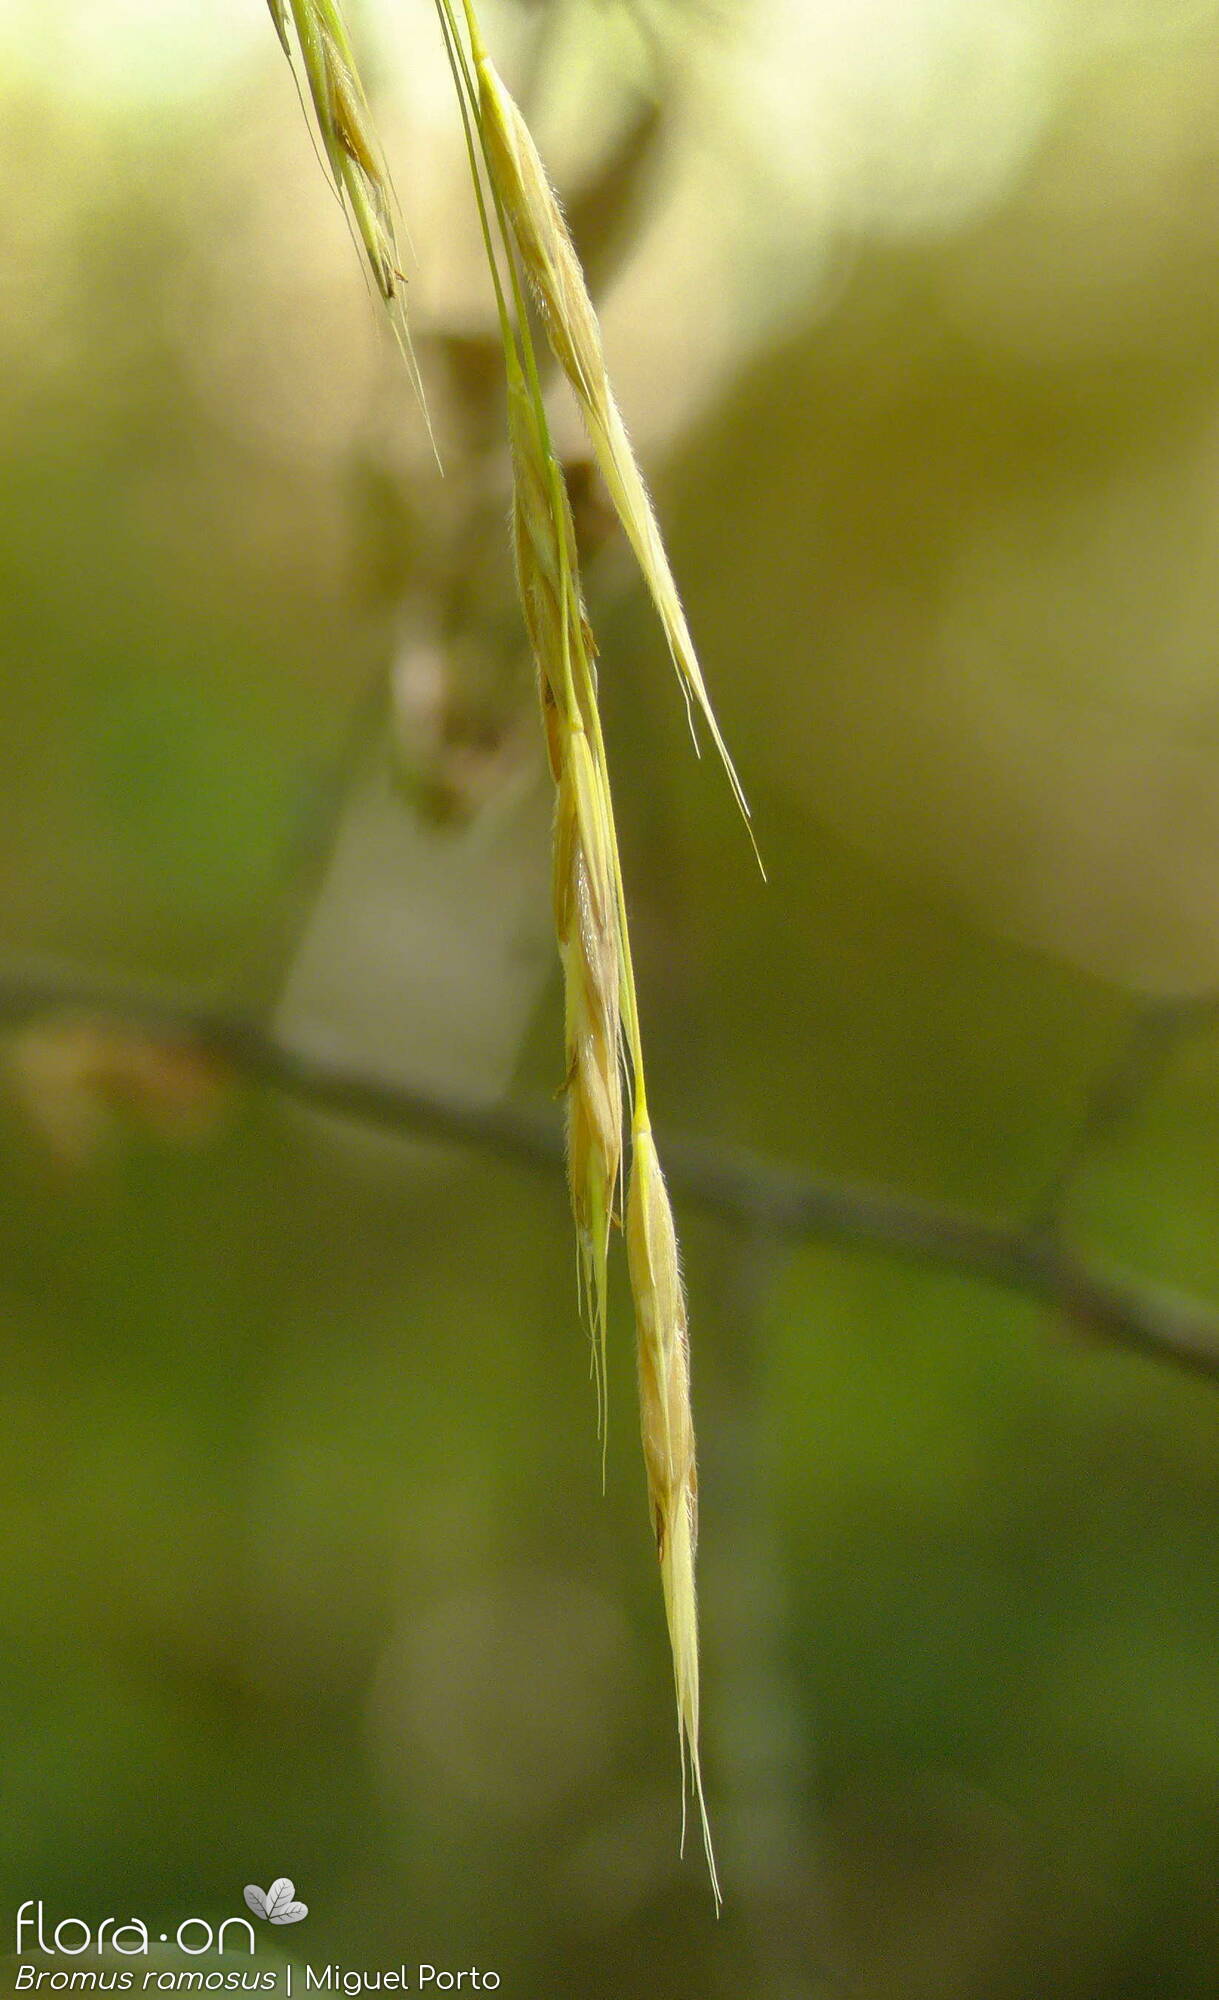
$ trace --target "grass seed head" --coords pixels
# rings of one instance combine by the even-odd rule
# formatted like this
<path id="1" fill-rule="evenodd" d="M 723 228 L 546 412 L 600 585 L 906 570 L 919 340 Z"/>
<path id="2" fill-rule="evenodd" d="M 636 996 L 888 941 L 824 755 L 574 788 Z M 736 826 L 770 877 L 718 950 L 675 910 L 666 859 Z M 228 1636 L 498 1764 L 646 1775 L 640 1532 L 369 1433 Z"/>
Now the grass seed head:
<path id="1" fill-rule="evenodd" d="M 503 204 L 524 266 L 539 303 L 556 356 L 586 407 L 593 403 L 606 376 L 599 325 L 560 206 L 526 122 L 491 61 L 484 53 L 477 59 L 480 119 L 492 181 Z"/>
<path id="2" fill-rule="evenodd" d="M 426 404 L 406 318 L 401 251 L 398 238 L 395 197 L 338 0 L 269 0 L 272 21 L 290 61 L 289 19 L 295 27 L 306 82 L 324 152 L 334 184 L 363 249 L 372 277 L 388 312 L 414 388 L 426 416 Z"/>
<path id="3" fill-rule="evenodd" d="M 672 1210 L 653 1139 L 646 1125 L 635 1129 L 626 1221 L 628 1257 L 635 1309 L 642 1436 L 651 1512 L 658 1552 L 672 1656 L 683 1770 L 687 1757 L 701 1821 L 706 1856 L 717 1901 L 719 1891 L 701 1780 L 699 1741 L 699 1666 L 695 1560 L 697 1541 L 697 1475 L 690 1393 L 687 1317 Z"/>
<path id="4" fill-rule="evenodd" d="M 583 1287 L 592 1324 L 600 1407 L 604 1414 L 608 1244 L 622 1167 L 623 1042 L 634 1074 L 636 1122 L 625 1231 L 636 1318 L 643 1447 L 674 1668 L 683 1781 L 687 1756 L 715 1896 L 719 1896 L 699 1764 L 699 1669 L 696 1594 L 697 1488 L 685 1304 L 672 1211 L 646 1117 L 641 1047 L 608 776 L 598 714 L 594 642 L 584 613 L 573 519 L 566 483 L 550 445 L 527 315 L 513 328 L 500 281 L 467 108 L 472 107 L 510 262 L 513 242 L 537 300 L 555 354 L 577 396 L 602 474 L 656 606 L 687 698 L 702 710 L 746 816 L 749 812 L 711 708 L 655 515 L 608 378 L 600 328 L 574 246 L 528 127 L 485 52 L 472 0 L 463 7 L 477 83 L 477 106 L 451 0 L 438 2 L 463 117 L 503 330 L 514 487 L 512 530 L 519 591 L 537 668 L 550 767 L 555 784 L 554 913 L 564 979 L 568 1168 Z M 338 0 L 267 0 L 275 31 L 290 62 L 293 30 L 328 167 L 387 307 L 422 405 L 423 395 L 405 318 L 394 196 Z"/>
<path id="5" fill-rule="evenodd" d="M 490 173 L 539 305 L 552 349 L 576 393 L 601 471 L 654 603 L 687 698 L 699 707 L 723 762 L 742 812 L 748 820 L 749 808 L 710 702 L 656 516 L 609 380 L 599 324 L 563 214 L 528 126 L 489 57 L 482 51 L 477 57 L 480 121 Z"/>
<path id="6" fill-rule="evenodd" d="M 574 532 L 564 482 L 550 478 L 547 460 L 537 434 L 536 418 L 522 377 L 510 371 L 508 404 L 510 445 L 513 473 L 512 535 L 518 591 L 536 665 L 551 774 L 556 786 L 561 778 L 560 705 L 566 710 L 563 606 L 563 541 L 567 541 L 569 574 L 575 564 Z M 583 642 L 591 655 L 591 637 L 581 606 L 578 643 Z M 556 520 L 555 503 L 556 488 L 562 512 Z M 573 641 L 569 630 L 566 642 L 569 648 Z"/>
<path id="7" fill-rule="evenodd" d="M 691 1557 L 697 1541 L 697 1493 L 692 1415 L 690 1406 L 687 1315 L 672 1211 L 654 1142 L 646 1128 L 635 1133 L 626 1223 L 627 1246 L 636 1318 L 643 1445 L 654 1531 L 662 1567 L 679 1518 L 688 1517 Z"/>
<path id="8" fill-rule="evenodd" d="M 520 598 L 536 661 L 549 761 L 556 788 L 553 852 L 554 919 L 564 977 L 568 1172 L 583 1288 L 593 1329 L 599 1394 L 603 1411 L 609 1238 L 622 1159 L 621 968 L 617 858 L 605 779 L 586 732 L 580 700 L 595 700 L 592 639 L 581 603 L 574 528 L 566 486 L 515 356 L 508 353 L 509 438 L 513 473 L 513 538 Z"/>
<path id="9" fill-rule="evenodd" d="M 616 861 L 600 775 L 582 725 L 565 721 L 560 728 L 561 768 L 556 800 L 554 851 L 555 920 L 565 984 L 566 1091 L 568 1116 L 568 1174 L 583 1278 L 599 1359 L 599 1385 L 604 1395 L 608 1249 L 615 1194 L 622 1163 L 622 1098 L 619 942 Z"/>

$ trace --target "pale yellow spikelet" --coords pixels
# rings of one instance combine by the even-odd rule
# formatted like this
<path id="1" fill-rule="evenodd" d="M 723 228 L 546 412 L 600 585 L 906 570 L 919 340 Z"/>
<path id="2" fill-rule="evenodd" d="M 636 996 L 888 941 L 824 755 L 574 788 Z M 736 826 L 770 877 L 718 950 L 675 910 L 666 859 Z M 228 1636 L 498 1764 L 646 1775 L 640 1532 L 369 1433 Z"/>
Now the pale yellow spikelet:
<path id="1" fill-rule="evenodd" d="M 577 395 L 598 463 L 657 610 L 684 688 L 703 714 L 744 815 L 748 818 L 748 805 L 712 708 L 656 517 L 609 380 L 597 317 L 561 209 L 525 121 L 485 50 L 476 49 L 480 121 L 490 172 L 543 316 L 551 346 Z"/>
<path id="2" fill-rule="evenodd" d="M 646 1124 L 638 1121 L 633 1133 L 631 1174 L 626 1221 L 628 1258 L 635 1309 L 642 1436 L 651 1512 L 659 1558 L 672 1655 L 683 1769 L 688 1755 L 692 1787 L 698 1804 L 707 1859 L 717 1903 L 720 1895 L 701 1778 L 699 1735 L 699 1666 L 695 1563 L 697 1540 L 697 1476 L 689 1375 L 687 1316 L 673 1216 L 654 1141 Z"/>
<path id="3" fill-rule="evenodd" d="M 426 418 L 423 388 L 407 324 L 402 266 L 391 183 L 338 0 L 269 0 L 270 12 L 282 46 L 291 61 L 289 22 L 294 26 L 318 132 L 334 184 L 360 240 L 376 287 L 384 303 Z"/>
<path id="4" fill-rule="evenodd" d="M 565 661 L 581 643 L 591 660 L 593 641 L 574 584 L 576 561 L 574 531 L 565 482 L 551 476 L 549 457 L 538 436 L 536 415 L 519 367 L 510 359 L 508 375 L 509 438 L 513 473 L 512 536 L 519 595 L 537 669 L 551 775 L 557 785 L 561 777 L 560 708 L 571 709 Z M 572 633 L 571 600 L 574 596 L 578 631 Z M 569 590 L 564 574 L 574 581 Z"/>
<path id="5" fill-rule="evenodd" d="M 565 983 L 566 1094 L 568 1111 L 568 1175 L 584 1281 L 597 1350 L 599 1392 L 604 1399 L 609 1237 L 622 1158 L 621 1033 L 619 1003 L 620 953 L 615 857 L 600 777 L 582 723 L 565 717 L 560 725 L 560 778 L 557 790 L 554 847 L 555 922 Z"/>
<path id="6" fill-rule="evenodd" d="M 585 406 L 593 406 L 606 375 L 600 330 L 575 249 L 539 154 L 524 119 L 489 56 L 482 50 L 477 57 L 480 117 L 492 181 L 503 202 L 525 268 L 539 301 L 556 355 Z"/>
<path id="7" fill-rule="evenodd" d="M 578 669 L 580 655 L 590 668 L 597 650 L 581 595 L 578 551 L 567 481 L 548 443 L 539 437 L 535 407 L 517 361 L 511 357 L 508 370 L 508 422 L 513 475 L 513 538 L 518 586 L 530 636 L 539 662 L 557 667 L 569 649 Z"/>
<path id="8" fill-rule="evenodd" d="M 514 481 L 513 534 L 519 590 L 537 667 L 549 760 L 556 787 L 553 872 L 555 926 L 564 976 L 568 1174 L 583 1285 L 594 1338 L 594 1360 L 603 1433 L 609 1239 L 622 1160 L 621 953 L 617 859 L 604 777 L 587 736 L 576 683 L 593 699 L 592 643 L 579 593 L 578 562 L 568 494 L 515 357 L 508 356 L 509 432 Z"/>

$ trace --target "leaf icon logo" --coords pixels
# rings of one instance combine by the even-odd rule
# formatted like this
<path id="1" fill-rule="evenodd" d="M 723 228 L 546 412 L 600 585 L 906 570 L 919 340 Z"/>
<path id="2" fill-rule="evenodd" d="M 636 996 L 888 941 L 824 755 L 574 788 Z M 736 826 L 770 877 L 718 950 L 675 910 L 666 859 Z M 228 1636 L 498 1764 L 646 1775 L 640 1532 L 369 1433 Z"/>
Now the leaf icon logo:
<path id="1" fill-rule="evenodd" d="M 308 1914 L 308 1905 L 295 1899 L 294 1883 L 288 1878 L 277 1878 L 266 1891 L 251 1883 L 244 1888 L 244 1899 L 248 1907 L 259 1917 L 275 1925 L 298 1923 Z"/>

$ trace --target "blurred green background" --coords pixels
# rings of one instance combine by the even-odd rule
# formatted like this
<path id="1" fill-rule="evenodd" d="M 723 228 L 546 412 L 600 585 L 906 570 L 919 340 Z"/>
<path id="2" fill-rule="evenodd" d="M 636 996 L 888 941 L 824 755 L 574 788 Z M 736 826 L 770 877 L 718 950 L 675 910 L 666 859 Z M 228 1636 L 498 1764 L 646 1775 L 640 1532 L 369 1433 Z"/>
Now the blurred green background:
<path id="1" fill-rule="evenodd" d="M 858 1996 L 863 2000 L 1191 2000 L 1219 1992 L 1219 1396 L 1181 1372 L 1107 1351 L 1035 1304 L 875 1249 L 777 1246 L 682 1209 L 702 1470 L 705 1771 L 728 1901 L 719 1922 L 695 1855 L 681 1862 L 671 1680 L 636 1442 L 629 1308 L 618 1271 L 605 1498 L 559 1179 L 359 1128 L 40 1007 L 8 1038 L 0 1118 L 0 1477 L 4 1495 L 0 1947 L 25 1896 L 57 1915 L 229 1916 L 245 1883 L 289 1873 L 311 1908 L 302 1959 L 493 1967 L 516 1995 Z M 539 3 L 487 9 L 487 26 L 535 116 L 603 294 L 608 345 L 771 875 L 761 886 L 719 772 L 694 758 L 662 642 L 589 490 L 590 569 L 657 1123 L 802 1169 L 1016 1220 L 1036 1209 L 1140 1009 L 1219 987 L 1219 8 L 1138 0 L 777 0 L 621 10 Z M 0 0 L 0 986 L 67 966 L 183 1006 L 239 1006 L 291 1041 L 445 1093 L 546 1100 L 557 1082 L 562 1013 L 547 934 L 546 789 L 512 604 L 489 307 L 433 18 L 422 0 L 353 9 L 418 262 L 410 287 L 445 479 L 373 311 L 259 0 Z M 1192 1031 L 1072 1184 L 1065 1226 L 1081 1250 L 1219 1305 L 1219 1044 Z"/>

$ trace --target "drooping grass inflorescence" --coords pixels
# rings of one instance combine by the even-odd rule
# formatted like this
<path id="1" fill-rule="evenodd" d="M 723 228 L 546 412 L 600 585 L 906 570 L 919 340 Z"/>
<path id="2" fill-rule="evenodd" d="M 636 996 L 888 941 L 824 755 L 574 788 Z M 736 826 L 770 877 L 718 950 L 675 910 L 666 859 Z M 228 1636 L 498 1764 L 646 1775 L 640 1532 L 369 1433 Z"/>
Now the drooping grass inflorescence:
<path id="1" fill-rule="evenodd" d="M 749 810 L 713 713 L 653 509 L 610 384 L 597 318 L 568 229 L 527 126 L 486 51 L 472 0 L 435 0 L 456 89 L 503 342 L 513 489 L 512 538 L 519 594 L 536 669 L 548 761 L 554 785 L 554 918 L 564 985 L 568 1179 L 577 1239 L 579 1279 L 590 1327 L 604 1452 L 609 1250 L 613 1225 L 624 1220 L 634 1310 L 643 1450 L 673 1663 L 681 1760 L 697 1802 L 712 1885 L 719 1896 L 700 1768 L 698 1638 L 695 1578 L 697 1487 L 686 1306 L 673 1216 L 650 1124 L 625 898 L 597 689 L 596 649 L 585 610 L 571 504 L 562 466 L 553 446 L 526 296 L 532 295 L 556 359 L 576 395 L 602 475 L 659 615 L 688 702 L 698 708 L 710 730 L 744 814 Z M 419 389 L 402 303 L 392 195 L 337 0 L 268 0 L 275 26 L 291 59 L 293 28 L 330 171 L 343 196 Z M 630 1185 L 622 1217 L 624 1096 L 630 1094 Z"/>

